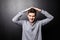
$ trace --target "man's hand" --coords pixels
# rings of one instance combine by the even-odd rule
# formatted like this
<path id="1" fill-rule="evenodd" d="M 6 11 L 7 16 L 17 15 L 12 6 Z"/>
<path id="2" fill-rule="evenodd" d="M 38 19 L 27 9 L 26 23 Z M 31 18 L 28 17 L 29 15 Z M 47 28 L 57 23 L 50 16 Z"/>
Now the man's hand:
<path id="1" fill-rule="evenodd" d="M 31 9 L 33 7 L 30 7 L 26 9 L 21 12 L 25 12 Z"/>
<path id="2" fill-rule="evenodd" d="M 31 7 L 25 10 L 26 11 L 27 11 L 31 9 L 32 8 L 36 10 L 41 12 L 41 9 L 35 7 Z"/>
<path id="3" fill-rule="evenodd" d="M 41 9 L 34 7 L 30 7 L 33 8 L 36 10 L 41 12 Z"/>
<path id="4" fill-rule="evenodd" d="M 30 10 L 32 8 L 40 12 L 41 12 L 41 9 L 35 7 L 31 7 L 27 9 L 21 12 L 24 12 Z"/>

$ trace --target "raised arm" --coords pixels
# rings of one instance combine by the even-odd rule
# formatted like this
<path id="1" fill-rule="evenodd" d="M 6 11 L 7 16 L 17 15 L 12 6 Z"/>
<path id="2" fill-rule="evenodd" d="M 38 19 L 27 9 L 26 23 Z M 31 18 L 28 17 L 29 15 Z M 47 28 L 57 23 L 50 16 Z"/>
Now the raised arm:
<path id="1" fill-rule="evenodd" d="M 48 18 L 41 20 L 42 25 L 44 25 L 50 22 L 54 17 L 46 11 L 43 10 L 40 12 Z"/>
<path id="2" fill-rule="evenodd" d="M 46 11 L 43 10 L 38 8 L 33 7 L 34 9 L 40 12 L 48 18 L 38 21 L 41 22 L 42 25 L 44 25 L 51 21 L 54 17 Z"/>
<path id="3" fill-rule="evenodd" d="M 29 10 L 30 8 L 31 10 L 31 7 L 23 11 L 19 12 L 18 13 L 17 15 L 12 18 L 12 20 L 14 23 L 21 24 L 25 21 L 22 20 L 18 20 L 20 17 L 21 19 L 21 17 L 24 13 L 25 12 Z"/>

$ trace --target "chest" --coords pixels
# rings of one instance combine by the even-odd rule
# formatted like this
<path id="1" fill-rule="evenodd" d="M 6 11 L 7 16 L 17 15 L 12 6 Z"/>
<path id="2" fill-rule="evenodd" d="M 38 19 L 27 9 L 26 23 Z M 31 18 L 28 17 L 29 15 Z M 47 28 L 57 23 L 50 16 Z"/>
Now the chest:
<path id="1" fill-rule="evenodd" d="M 37 22 L 32 25 L 28 22 L 26 22 L 22 25 L 23 27 L 23 31 L 31 32 L 35 32 L 41 29 L 41 24 Z"/>

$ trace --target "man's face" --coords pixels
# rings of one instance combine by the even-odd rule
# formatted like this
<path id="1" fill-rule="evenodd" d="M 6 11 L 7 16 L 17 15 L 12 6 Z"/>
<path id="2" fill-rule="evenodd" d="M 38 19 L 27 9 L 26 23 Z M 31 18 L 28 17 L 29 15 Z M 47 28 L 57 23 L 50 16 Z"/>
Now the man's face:
<path id="1" fill-rule="evenodd" d="M 28 16 L 29 22 L 33 23 L 36 17 L 35 13 L 28 13 L 27 18 Z"/>

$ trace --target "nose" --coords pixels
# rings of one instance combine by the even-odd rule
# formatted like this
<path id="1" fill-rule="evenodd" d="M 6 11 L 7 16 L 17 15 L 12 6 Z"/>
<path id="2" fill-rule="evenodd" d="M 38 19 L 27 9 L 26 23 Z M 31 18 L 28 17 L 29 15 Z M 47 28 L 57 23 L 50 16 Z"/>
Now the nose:
<path id="1" fill-rule="evenodd" d="M 32 19 L 34 17 L 29 17 Z"/>

